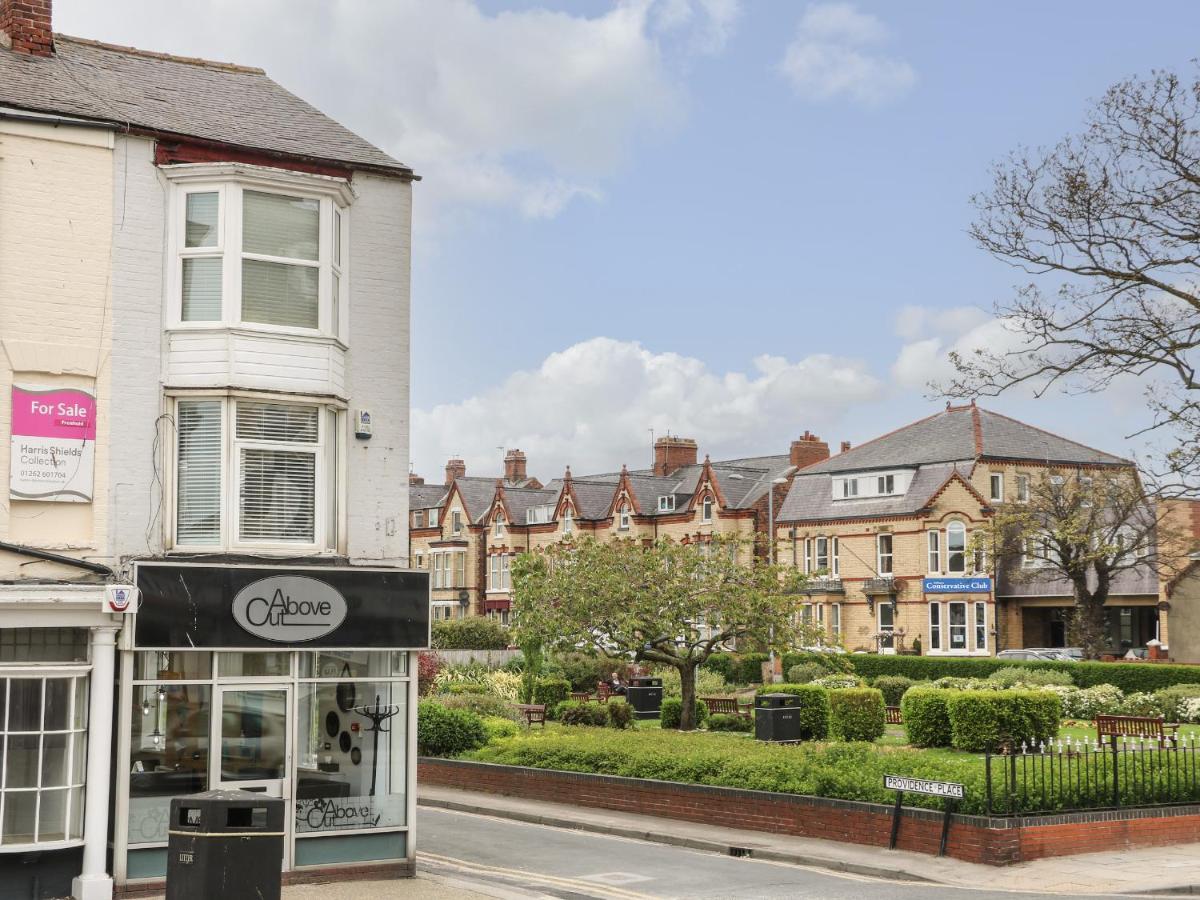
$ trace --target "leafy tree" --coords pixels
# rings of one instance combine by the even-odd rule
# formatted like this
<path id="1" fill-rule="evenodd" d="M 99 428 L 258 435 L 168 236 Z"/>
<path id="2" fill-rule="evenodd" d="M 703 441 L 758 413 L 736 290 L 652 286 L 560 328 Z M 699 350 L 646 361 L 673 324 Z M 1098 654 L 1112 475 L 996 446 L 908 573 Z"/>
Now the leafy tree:
<path id="1" fill-rule="evenodd" d="M 783 648 L 817 641 L 813 627 L 800 625 L 791 593 L 803 576 L 766 562 L 755 554 L 737 553 L 740 541 L 715 535 L 709 544 L 682 544 L 663 539 L 648 545 L 628 540 L 598 542 L 592 539 L 552 545 L 539 552 L 521 554 L 513 563 L 514 618 L 521 640 L 540 640 L 546 648 L 594 650 L 611 658 L 656 663 L 678 669 L 681 678 L 682 710 L 681 729 L 695 728 L 695 670 L 715 651 L 737 640 Z"/>
<path id="2" fill-rule="evenodd" d="M 1106 648 L 1105 604 L 1119 575 L 1141 568 L 1157 575 L 1170 573 L 1186 562 L 1189 545 L 1183 534 L 1172 525 L 1168 505 L 1147 498 L 1133 468 L 1053 470 L 1040 479 L 1030 479 L 1028 501 L 1000 504 L 985 527 L 975 530 L 972 540 L 976 554 L 993 555 L 1006 577 L 1016 581 L 1067 581 L 1074 597 L 1074 608 L 1068 623 L 1068 643 L 1082 647 L 1088 658 L 1097 658 Z"/>
<path id="3" fill-rule="evenodd" d="M 1099 393 L 1122 376 L 1151 379 L 1145 394 L 1153 418 L 1146 431 L 1164 427 L 1183 439 L 1154 474 L 1162 487 L 1189 488 L 1189 475 L 1200 475 L 1200 380 L 1196 369 L 1200 330 L 1200 75 L 1187 81 L 1168 71 L 1114 84 L 1089 113 L 1084 129 L 1048 150 L 1019 150 L 995 167 L 991 189 L 972 198 L 978 215 L 969 233 L 980 247 L 1023 271 L 1059 282 L 1047 292 L 1043 279 L 1019 288 L 1014 299 L 997 305 L 996 312 L 1018 339 L 1017 346 L 953 356 L 959 376 L 940 388 L 949 396 L 995 395 L 1023 383 L 1039 395 L 1054 386 Z"/>

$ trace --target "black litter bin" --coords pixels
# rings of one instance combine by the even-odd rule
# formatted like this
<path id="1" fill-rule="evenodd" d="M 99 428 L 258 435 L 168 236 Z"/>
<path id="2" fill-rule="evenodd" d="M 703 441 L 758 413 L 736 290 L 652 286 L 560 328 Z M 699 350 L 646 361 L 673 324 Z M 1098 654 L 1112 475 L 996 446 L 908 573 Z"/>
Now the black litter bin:
<path id="1" fill-rule="evenodd" d="M 640 676 L 632 678 L 626 692 L 626 700 L 633 709 L 635 719 L 654 719 L 659 717 L 663 695 L 662 678 Z"/>
<path id="2" fill-rule="evenodd" d="M 170 806 L 166 892 L 166 900 L 196 900 L 253 898 L 257 900 L 280 900 L 285 805 L 283 800 L 240 790 L 216 790 L 173 799 Z"/>
<path id="3" fill-rule="evenodd" d="M 783 693 L 772 693 L 759 696 L 756 703 L 755 714 L 755 738 L 760 741 L 781 742 L 799 741 L 801 738 L 799 696 Z"/>

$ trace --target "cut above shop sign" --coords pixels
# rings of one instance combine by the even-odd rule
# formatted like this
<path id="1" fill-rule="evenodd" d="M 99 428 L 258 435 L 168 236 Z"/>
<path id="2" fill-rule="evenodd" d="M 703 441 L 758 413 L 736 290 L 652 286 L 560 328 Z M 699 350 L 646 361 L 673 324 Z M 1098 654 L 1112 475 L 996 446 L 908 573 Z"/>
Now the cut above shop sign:
<path id="1" fill-rule="evenodd" d="M 985 577 L 951 577 L 947 578 L 923 578 L 923 591 L 927 594 L 964 593 L 973 594 L 989 594 L 992 590 L 992 579 Z"/>
<path id="2" fill-rule="evenodd" d="M 260 566 L 154 563 L 136 565 L 136 578 L 141 600 L 135 626 L 135 643 L 141 647 L 248 648 L 289 646 L 304 647 L 417 649 L 429 647 L 429 573 L 394 569 L 347 567 L 308 567 L 289 569 Z"/>

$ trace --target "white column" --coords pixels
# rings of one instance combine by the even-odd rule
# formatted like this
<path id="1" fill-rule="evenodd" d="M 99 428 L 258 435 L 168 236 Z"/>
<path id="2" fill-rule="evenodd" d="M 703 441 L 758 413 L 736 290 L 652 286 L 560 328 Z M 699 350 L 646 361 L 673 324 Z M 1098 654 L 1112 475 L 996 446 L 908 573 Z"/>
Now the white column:
<path id="1" fill-rule="evenodd" d="M 85 797 L 84 848 L 81 874 L 72 880 L 72 897 L 76 900 L 112 900 L 114 883 L 106 868 L 106 858 L 111 772 L 111 750 L 113 730 L 113 687 L 115 680 L 115 639 L 118 627 L 95 627 L 91 631 L 92 669 L 91 673 Z"/>

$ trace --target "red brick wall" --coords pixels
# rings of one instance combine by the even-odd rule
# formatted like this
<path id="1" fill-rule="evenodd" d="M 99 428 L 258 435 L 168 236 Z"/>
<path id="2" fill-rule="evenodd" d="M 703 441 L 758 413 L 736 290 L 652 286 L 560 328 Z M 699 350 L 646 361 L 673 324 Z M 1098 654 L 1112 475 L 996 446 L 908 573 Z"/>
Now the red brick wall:
<path id="1" fill-rule="evenodd" d="M 714 825 L 884 847 L 888 844 L 892 815 L 889 807 L 876 804 L 522 768 L 422 758 L 417 769 L 419 782 L 511 796 L 657 816 Z M 1042 818 L 1022 824 L 976 816 L 956 816 L 950 830 L 947 855 L 970 862 L 1002 866 L 1052 856 L 1200 841 L 1200 814 L 1193 808 L 1162 808 L 1152 810 L 1088 813 Z M 940 838 L 942 815 L 931 810 L 904 810 L 898 848 L 936 855 Z"/>

